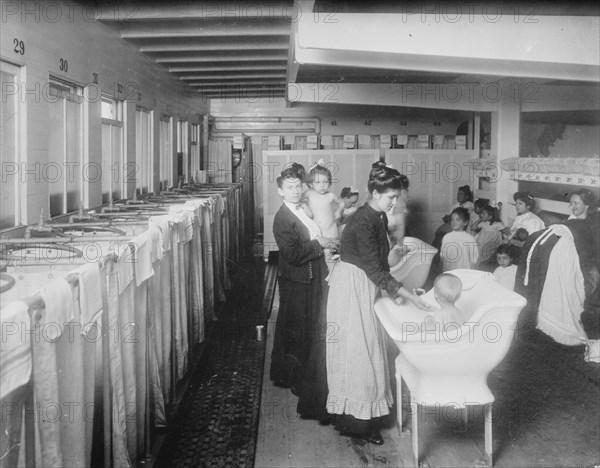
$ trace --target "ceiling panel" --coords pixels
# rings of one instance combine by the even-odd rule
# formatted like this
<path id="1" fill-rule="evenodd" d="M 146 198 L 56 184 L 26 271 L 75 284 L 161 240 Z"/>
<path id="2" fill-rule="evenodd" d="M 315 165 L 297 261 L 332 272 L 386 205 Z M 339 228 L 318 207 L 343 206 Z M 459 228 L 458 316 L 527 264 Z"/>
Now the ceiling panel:
<path id="1" fill-rule="evenodd" d="M 293 1 L 261 2 L 256 4 L 211 2 L 143 2 L 134 0 L 128 4 L 126 15 L 105 14 L 98 19 L 116 29 L 122 38 L 138 47 L 139 51 L 150 56 L 159 64 L 205 96 L 260 95 L 266 92 L 284 96 L 293 9 Z"/>
<path id="2" fill-rule="evenodd" d="M 457 74 L 425 72 L 376 68 L 333 67 L 310 65 L 300 65 L 296 81 L 300 83 L 323 83 L 327 82 L 362 83 L 443 83 L 452 82 L 463 75 Z"/>

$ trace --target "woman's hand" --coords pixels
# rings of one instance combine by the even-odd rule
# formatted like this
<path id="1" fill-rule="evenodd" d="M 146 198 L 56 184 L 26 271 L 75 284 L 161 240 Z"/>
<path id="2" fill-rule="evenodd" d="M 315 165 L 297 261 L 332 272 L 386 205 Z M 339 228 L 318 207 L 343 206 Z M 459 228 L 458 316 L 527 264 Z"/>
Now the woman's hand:
<path id="1" fill-rule="evenodd" d="M 432 305 L 427 302 L 420 297 L 413 294 L 410 295 L 412 296 L 407 298 L 418 308 L 422 310 L 428 311 L 432 311 L 436 310 L 435 306 Z"/>
<path id="2" fill-rule="evenodd" d="M 317 238 L 317 240 L 321 246 L 321 247 L 330 249 L 334 249 L 338 247 L 339 245 L 339 239 L 321 236 Z"/>
<path id="3" fill-rule="evenodd" d="M 437 308 L 424 300 L 420 297 L 409 291 L 403 287 L 398 290 L 398 296 L 396 299 L 396 303 L 401 304 L 405 303 L 407 299 L 412 302 L 416 307 L 422 310 L 429 311 L 433 311 Z"/>

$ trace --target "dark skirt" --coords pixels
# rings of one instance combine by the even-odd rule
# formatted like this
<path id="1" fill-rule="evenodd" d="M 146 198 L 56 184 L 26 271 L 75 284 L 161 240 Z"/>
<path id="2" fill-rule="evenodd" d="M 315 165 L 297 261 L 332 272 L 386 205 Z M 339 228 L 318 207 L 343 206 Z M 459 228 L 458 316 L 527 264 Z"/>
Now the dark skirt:
<path id="1" fill-rule="evenodd" d="M 297 412 L 303 417 L 320 420 L 327 419 L 326 403 L 328 395 L 325 350 L 325 342 L 327 330 L 326 308 L 327 286 L 325 280 L 327 269 L 325 262 L 321 259 L 313 264 L 313 278 L 310 284 L 299 283 L 280 277 L 279 282 L 280 303 L 276 326 L 270 370 L 270 378 L 276 385 L 291 388 L 299 397 Z"/>

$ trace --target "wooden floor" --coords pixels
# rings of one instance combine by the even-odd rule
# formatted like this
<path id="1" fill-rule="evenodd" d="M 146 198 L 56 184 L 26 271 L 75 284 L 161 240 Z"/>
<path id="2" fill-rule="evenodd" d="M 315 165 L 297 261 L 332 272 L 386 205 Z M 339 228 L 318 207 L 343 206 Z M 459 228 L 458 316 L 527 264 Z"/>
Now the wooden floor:
<path id="1" fill-rule="evenodd" d="M 600 465 L 600 365 L 582 362 L 581 348 L 563 347 L 541 337 L 530 343 L 516 343 L 504 362 L 490 375 L 489 384 L 497 399 L 494 414 L 494 435 L 495 467 L 592 467 Z M 322 426 L 313 421 L 300 420 L 296 412 L 297 398 L 289 390 L 274 387 L 269 379 L 269 368 L 278 303 L 277 291 L 267 331 L 267 347 L 255 463 L 255 467 L 363 467 L 414 467 L 410 432 L 399 435 L 393 416 L 390 420 L 390 427 L 382 431 L 385 441 L 384 446 L 358 445 L 348 437 L 343 437 L 331 426 Z M 461 425 L 461 415 L 448 409 L 443 412 L 428 409 L 420 413 L 419 430 L 422 466 L 441 467 L 482 467 L 483 453 L 483 416 L 481 411 L 475 411 L 466 432 Z M 532 372 L 529 365 L 540 372 Z M 548 361 L 538 360 L 545 357 Z"/>

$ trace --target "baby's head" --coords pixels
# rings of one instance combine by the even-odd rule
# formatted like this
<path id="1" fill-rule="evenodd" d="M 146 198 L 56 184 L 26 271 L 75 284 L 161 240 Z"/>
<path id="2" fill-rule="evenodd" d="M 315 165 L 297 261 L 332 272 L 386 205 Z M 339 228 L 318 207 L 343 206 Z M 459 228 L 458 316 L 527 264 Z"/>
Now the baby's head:
<path id="1" fill-rule="evenodd" d="M 515 234 L 515 238 L 520 241 L 523 242 L 524 242 L 528 239 L 529 235 L 527 230 L 524 228 L 520 228 L 516 230 Z"/>
<path id="2" fill-rule="evenodd" d="M 443 273 L 436 277 L 434 281 L 434 296 L 437 302 L 442 306 L 449 305 L 454 305 L 456 301 L 460 298 L 462 289 L 462 282 L 458 277 L 449 273 Z"/>
<path id="3" fill-rule="evenodd" d="M 319 162 L 311 167 L 308 173 L 306 180 L 307 185 L 316 192 L 322 194 L 327 193 L 332 182 L 332 177 L 331 173 L 327 167 L 319 161 Z"/>
<path id="4" fill-rule="evenodd" d="M 459 207 L 454 209 L 451 213 L 451 217 L 450 224 L 453 231 L 464 231 L 469 223 L 470 217 L 468 210 L 465 208 Z"/>
<path id="5" fill-rule="evenodd" d="M 488 205 L 484 207 L 483 206 L 481 213 L 481 217 L 483 221 L 488 221 L 491 223 L 499 221 L 499 216 L 498 209 L 489 205 Z"/>
<path id="6" fill-rule="evenodd" d="M 355 206 L 358 201 L 359 196 L 359 192 L 353 187 L 343 187 L 342 191 L 340 196 L 344 201 L 346 208 L 351 208 Z"/>
<path id="7" fill-rule="evenodd" d="M 511 244 L 503 244 L 498 247 L 496 254 L 497 262 L 501 267 L 505 268 L 510 266 L 514 263 L 516 254 L 515 249 Z"/>
<path id="8" fill-rule="evenodd" d="M 474 210 L 477 215 L 481 214 L 483 209 L 487 206 L 488 206 L 488 200 L 484 199 L 478 199 L 474 201 Z"/>

